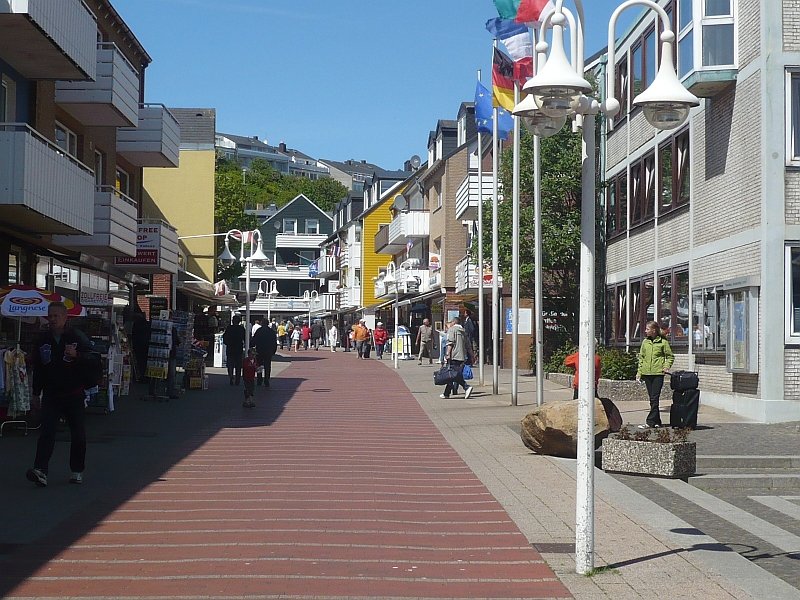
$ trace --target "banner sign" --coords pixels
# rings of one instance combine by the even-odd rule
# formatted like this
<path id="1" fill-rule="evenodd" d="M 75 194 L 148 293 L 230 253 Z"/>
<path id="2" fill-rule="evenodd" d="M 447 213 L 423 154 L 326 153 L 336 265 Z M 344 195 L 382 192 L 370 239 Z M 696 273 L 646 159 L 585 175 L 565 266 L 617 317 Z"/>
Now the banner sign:
<path id="1" fill-rule="evenodd" d="M 120 265 L 158 265 L 160 257 L 161 237 L 161 223 L 138 224 L 136 251 L 136 256 L 132 257 L 115 257 L 115 264 Z"/>
<path id="2" fill-rule="evenodd" d="M 108 292 L 89 290 L 80 290 L 80 304 L 84 306 L 109 306 L 114 302 Z"/>

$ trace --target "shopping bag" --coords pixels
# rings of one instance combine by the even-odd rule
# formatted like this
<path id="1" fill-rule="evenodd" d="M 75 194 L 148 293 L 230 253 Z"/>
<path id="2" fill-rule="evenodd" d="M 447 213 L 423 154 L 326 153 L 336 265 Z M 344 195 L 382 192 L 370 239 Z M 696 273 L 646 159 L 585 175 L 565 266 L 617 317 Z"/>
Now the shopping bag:
<path id="1" fill-rule="evenodd" d="M 454 381 L 458 375 L 458 369 L 449 365 L 445 365 L 442 369 L 434 372 L 434 382 L 436 386 L 446 385 Z"/>
<path id="2" fill-rule="evenodd" d="M 463 378 L 466 380 L 470 380 L 474 378 L 473 372 L 470 365 L 466 364 L 468 365 L 464 365 L 462 372 Z"/>

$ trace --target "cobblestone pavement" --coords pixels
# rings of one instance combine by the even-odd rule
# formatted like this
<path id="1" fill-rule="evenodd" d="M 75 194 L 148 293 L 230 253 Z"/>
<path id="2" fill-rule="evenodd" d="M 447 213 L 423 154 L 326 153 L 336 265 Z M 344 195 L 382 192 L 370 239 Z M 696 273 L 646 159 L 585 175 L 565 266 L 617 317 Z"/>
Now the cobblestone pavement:
<path id="1" fill-rule="evenodd" d="M 12 489 L 22 505 L 30 501 L 48 514 L 49 526 L 28 537 L 19 529 L 16 545 L 8 532 L 3 532 L 6 555 L 0 570 L 0 593 L 5 598 L 412 598 L 564 598 L 572 596 L 496 500 L 442 436 L 396 374 L 376 364 L 341 354 L 304 352 L 274 378 L 269 390 L 259 389 L 256 409 L 243 409 L 240 389 L 222 386 L 223 377 L 214 377 L 218 389 L 159 405 L 127 399 L 128 409 L 94 420 L 89 465 L 84 486 L 68 486 L 63 471 L 65 443 L 54 458 L 50 486 L 38 489 L 24 480 L 24 463 L 33 455 L 30 439 L 14 446 L 28 454 L 2 482 L 4 490 Z M 118 462 L 110 479 L 126 483 L 117 489 L 102 482 L 114 454 Z M 149 414 L 149 421 L 131 414 L 139 409 Z M 147 430 L 125 427 L 135 421 Z M 102 429 L 117 420 L 118 430 Z M 71 500 L 66 512 L 60 500 Z M 149 441 L 159 448 L 146 451 Z"/>

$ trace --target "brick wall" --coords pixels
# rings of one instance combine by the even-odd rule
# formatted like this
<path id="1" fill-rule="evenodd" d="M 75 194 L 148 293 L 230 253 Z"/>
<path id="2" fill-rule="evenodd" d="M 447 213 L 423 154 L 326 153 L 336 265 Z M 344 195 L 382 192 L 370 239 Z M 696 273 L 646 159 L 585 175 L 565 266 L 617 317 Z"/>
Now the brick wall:
<path id="1" fill-rule="evenodd" d="M 800 348 L 794 347 L 785 348 L 784 353 L 785 372 L 784 377 L 784 398 L 787 400 L 800 400 Z"/>
<path id="2" fill-rule="evenodd" d="M 457 189 L 467 176 L 468 166 L 468 152 L 466 147 L 449 158 L 446 163 L 442 180 L 443 208 L 445 209 L 444 234 L 442 238 L 442 285 L 451 289 L 455 287 L 455 265 L 465 256 L 467 240 L 467 228 L 463 225 L 462 221 L 455 218 L 456 197 Z"/>
<path id="3" fill-rule="evenodd" d="M 738 24 L 738 54 L 739 69 L 742 69 L 761 55 L 761 19 L 760 17 L 761 1 L 752 1 L 739 2 L 737 18 Z M 769 4 L 775 0 L 766 0 Z M 799 4 L 795 0 L 794 4 Z"/>
<path id="4" fill-rule="evenodd" d="M 695 121 L 693 131 L 692 165 L 693 169 L 694 244 L 699 245 L 726 238 L 737 233 L 759 226 L 761 218 L 761 148 L 761 73 L 756 73 L 706 103 L 706 108 Z"/>
<path id="5" fill-rule="evenodd" d="M 168 308 L 173 310 L 172 299 L 172 275 L 166 274 L 153 274 L 152 279 L 152 296 L 163 297 L 167 298 Z M 150 300 L 149 296 L 138 296 L 137 300 L 140 307 L 148 319 L 150 319 Z"/>
<path id="6" fill-rule="evenodd" d="M 785 175 L 785 205 L 786 223 L 793 225 L 800 224 L 800 171 L 787 171 Z"/>
<path id="7" fill-rule="evenodd" d="M 695 259 L 691 265 L 694 288 L 718 284 L 728 279 L 760 275 L 761 255 L 760 241 Z"/>
<path id="8" fill-rule="evenodd" d="M 659 257 L 669 256 L 676 253 L 684 251 L 689 247 L 689 226 L 690 216 L 688 210 L 659 220 L 658 231 L 658 249 Z"/>
<path id="9" fill-rule="evenodd" d="M 633 267 L 646 263 L 651 262 L 655 260 L 655 249 L 654 245 L 655 241 L 653 223 L 648 224 L 631 235 L 630 265 Z"/>
<path id="10" fill-rule="evenodd" d="M 606 257 L 606 273 L 615 273 L 624 270 L 627 265 L 627 242 L 626 237 L 623 236 L 616 239 L 607 246 Z"/>
<path id="11" fill-rule="evenodd" d="M 627 120 L 617 124 L 613 132 L 607 137 L 606 154 L 606 169 L 612 169 L 627 157 L 627 133 L 626 135 Z"/>
<path id="12" fill-rule="evenodd" d="M 783 49 L 787 52 L 795 52 L 800 51 L 800 0 L 783 0 L 782 6 L 783 12 Z M 740 45 L 740 53 L 742 52 Z"/>

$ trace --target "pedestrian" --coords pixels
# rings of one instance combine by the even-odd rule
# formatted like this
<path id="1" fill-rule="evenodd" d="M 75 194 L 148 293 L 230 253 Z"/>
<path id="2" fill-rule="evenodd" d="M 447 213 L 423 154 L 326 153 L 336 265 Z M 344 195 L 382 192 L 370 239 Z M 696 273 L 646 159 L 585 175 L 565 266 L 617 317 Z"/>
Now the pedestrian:
<path id="1" fill-rule="evenodd" d="M 335 323 L 331 325 L 331 326 L 328 332 L 328 339 L 330 346 L 331 352 L 335 352 L 338 341 L 338 329 Z"/>
<path id="2" fill-rule="evenodd" d="M 463 377 L 463 367 L 466 362 L 472 363 L 472 352 L 464 328 L 461 326 L 459 317 L 454 317 L 451 321 L 447 332 L 445 357 L 450 367 L 454 368 L 457 374 L 454 380 L 446 385 L 444 392 L 439 396 L 442 398 L 447 398 L 458 389 L 459 385 L 465 388 L 465 399 L 469 398 L 472 392 L 472 387 L 467 385 Z"/>
<path id="3" fill-rule="evenodd" d="M 311 336 L 312 342 L 314 349 L 318 351 L 321 344 L 323 344 L 325 336 L 325 328 L 323 323 L 318 319 L 313 323 L 311 330 Z"/>
<path id="4" fill-rule="evenodd" d="M 474 354 L 477 350 L 478 346 L 478 331 L 477 326 L 470 310 L 464 310 L 464 321 L 463 325 L 470 347 Z"/>
<path id="5" fill-rule="evenodd" d="M 388 338 L 388 332 L 385 328 L 383 322 L 378 322 L 373 333 L 373 337 L 375 345 L 377 358 L 381 361 Z"/>
<path id="6" fill-rule="evenodd" d="M 433 329 L 430 324 L 430 319 L 425 318 L 418 329 L 416 341 L 419 349 L 418 352 L 418 364 L 421 365 L 423 354 L 426 354 L 429 360 L 429 364 L 433 364 Z"/>
<path id="7" fill-rule="evenodd" d="M 261 318 L 255 318 L 255 319 L 251 329 L 251 333 L 250 336 L 253 337 L 259 328 L 263 327 L 262 326 Z"/>
<path id="8" fill-rule="evenodd" d="M 353 340 L 355 343 L 359 359 L 365 359 L 365 352 L 366 348 L 365 346 L 369 344 L 369 338 L 370 334 L 369 330 L 366 326 L 366 319 L 360 319 L 358 324 L 354 325 L 352 330 L 353 336 Z"/>
<path id="9" fill-rule="evenodd" d="M 298 352 L 301 342 L 301 333 L 299 328 L 294 328 L 291 335 L 291 344 L 294 349 L 294 352 Z"/>
<path id="10" fill-rule="evenodd" d="M 241 316 L 235 314 L 232 318 L 232 323 L 226 328 L 222 338 L 226 348 L 226 362 L 230 385 L 239 385 L 242 371 L 242 361 L 244 352 L 245 340 L 245 329 L 241 324 Z M 261 327 L 258 319 L 253 327 L 256 332 Z"/>
<path id="11" fill-rule="evenodd" d="M 646 425 L 639 425 L 640 428 L 655 427 L 662 427 L 659 410 L 659 401 L 664 379 L 664 374 L 668 373 L 674 362 L 674 355 L 668 342 L 661 334 L 661 330 L 657 322 L 651 321 L 646 324 L 644 339 L 639 350 L 638 365 L 636 376 L 637 381 L 644 380 L 650 403 L 650 410 L 646 419 Z"/>
<path id="12" fill-rule="evenodd" d="M 573 399 L 578 399 L 579 367 L 579 352 L 574 352 L 566 357 L 564 360 L 564 365 L 574 369 L 573 384 Z M 599 354 L 595 354 L 595 370 L 594 374 L 595 386 L 595 397 L 599 397 L 597 393 L 598 382 L 601 377 L 601 359 Z"/>
<path id="13" fill-rule="evenodd" d="M 150 323 L 137 305 L 137 310 L 134 311 L 131 333 L 131 340 L 135 362 L 136 372 L 136 380 L 140 382 L 144 381 L 145 377 L 147 358 L 150 336 Z"/>
<path id="14" fill-rule="evenodd" d="M 287 342 L 287 327 L 285 321 L 278 325 L 277 330 L 277 335 L 280 349 L 283 350 Z"/>
<path id="15" fill-rule="evenodd" d="M 311 333 L 311 329 L 307 322 L 303 322 L 301 330 L 301 337 L 304 349 L 307 350 L 310 348 Z"/>
<path id="16" fill-rule="evenodd" d="M 65 419 L 70 430 L 70 483 L 82 484 L 85 467 L 86 443 L 85 418 L 85 389 L 96 386 L 100 376 L 99 363 L 91 352 L 91 342 L 84 334 L 67 326 L 67 308 L 62 302 L 53 302 L 48 307 L 47 320 L 50 328 L 36 340 L 33 353 L 33 396 L 41 396 L 41 426 L 33 467 L 26 472 L 26 478 L 40 487 L 47 486 L 49 461 L 53 453 L 58 422 L 61 417 Z"/>
<path id="17" fill-rule="evenodd" d="M 255 406 L 254 396 L 255 392 L 256 374 L 259 366 L 257 361 L 255 348 L 250 348 L 246 357 L 242 363 L 242 377 L 244 384 L 244 394 L 245 398 L 243 404 L 244 407 L 251 408 Z"/>
<path id="18" fill-rule="evenodd" d="M 258 363 L 259 369 L 263 368 L 263 385 L 270 388 L 271 368 L 272 359 L 277 350 L 277 337 L 275 331 L 270 327 L 262 327 L 250 341 L 250 346 L 256 348 L 256 358 Z M 262 375 L 259 371 L 257 374 L 257 385 L 262 385 Z"/>

